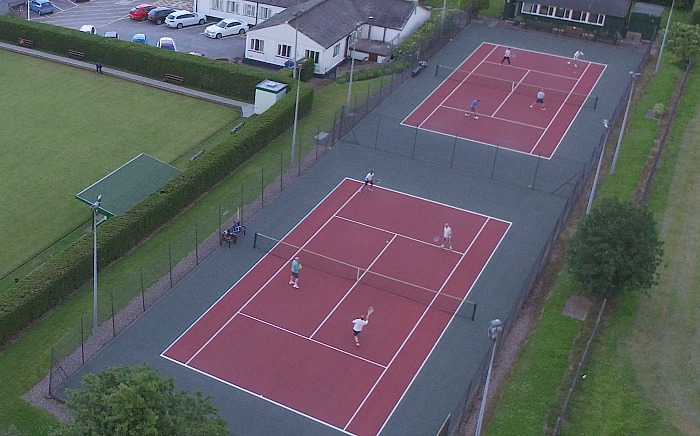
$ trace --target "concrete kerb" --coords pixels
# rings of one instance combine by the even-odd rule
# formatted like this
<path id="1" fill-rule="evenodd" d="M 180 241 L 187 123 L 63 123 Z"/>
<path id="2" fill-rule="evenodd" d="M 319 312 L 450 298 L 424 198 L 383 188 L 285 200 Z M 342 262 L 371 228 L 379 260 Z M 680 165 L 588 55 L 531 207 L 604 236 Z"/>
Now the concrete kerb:
<path id="1" fill-rule="evenodd" d="M 254 104 L 243 102 L 211 94 L 137 75 L 123 71 L 102 67 L 103 74 L 127 80 L 167 91 L 176 93 L 223 105 L 240 108 L 242 117 L 247 118 L 254 114 Z M 86 70 L 94 71 L 96 66 L 92 63 L 47 53 L 33 49 L 0 42 L 0 49 L 16 53 L 30 56 Z"/>

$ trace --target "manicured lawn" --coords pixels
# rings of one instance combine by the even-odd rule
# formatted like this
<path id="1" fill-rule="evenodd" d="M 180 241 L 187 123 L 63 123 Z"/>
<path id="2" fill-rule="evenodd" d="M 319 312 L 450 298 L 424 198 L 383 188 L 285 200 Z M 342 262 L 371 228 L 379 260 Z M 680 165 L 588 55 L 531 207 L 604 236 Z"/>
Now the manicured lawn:
<path id="1" fill-rule="evenodd" d="M 75 194 L 111 172 L 143 151 L 165 162 L 172 162 L 240 116 L 238 110 L 162 91 L 136 84 L 26 56 L 0 51 L 0 75 L 3 79 L 1 130 L 0 184 L 3 194 L 3 205 L 0 212 L 0 278 L 91 218 L 89 208 L 74 198 Z"/>
<path id="2" fill-rule="evenodd" d="M 100 288 L 101 320 L 109 313 L 109 295 L 117 295 L 121 303 L 138 294 L 140 270 L 144 267 L 146 284 L 168 271 L 168 246 L 179 247 L 173 258 L 174 263 L 193 244 L 195 224 L 201 239 L 217 229 L 220 209 L 224 219 L 228 219 L 240 202 L 240 191 L 244 187 L 244 202 L 250 201 L 260 194 L 261 168 L 265 169 L 267 183 L 272 182 L 280 170 L 280 154 L 284 166 L 288 167 L 292 134 L 290 130 L 201 199 L 172 223 L 127 256 L 100 273 Z M 92 285 L 88 282 L 83 288 L 38 322 L 20 338 L 0 352 L 0 414 L 0 435 L 11 424 L 26 435 L 44 434 L 47 427 L 56 426 L 53 416 L 21 400 L 21 396 L 47 374 L 52 345 L 75 335 L 80 316 L 84 317 L 89 327 L 92 304 Z M 335 112 L 346 104 L 347 84 L 329 86 L 316 94 L 312 113 L 299 121 L 298 140 L 303 152 L 310 151 L 319 128 L 326 131 L 333 121 Z M 367 95 L 376 92 L 382 79 L 353 83 L 354 101 L 362 104 Z M 211 139 L 229 134 L 228 129 L 224 128 Z"/>

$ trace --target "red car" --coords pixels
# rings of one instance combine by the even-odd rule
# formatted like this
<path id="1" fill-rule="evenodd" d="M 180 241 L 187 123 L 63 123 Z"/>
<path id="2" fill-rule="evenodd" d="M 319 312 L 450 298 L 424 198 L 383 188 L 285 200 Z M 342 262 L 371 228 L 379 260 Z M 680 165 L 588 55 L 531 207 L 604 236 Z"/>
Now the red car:
<path id="1" fill-rule="evenodd" d="M 129 13 L 130 18 L 139 21 L 145 21 L 147 18 L 150 11 L 156 7 L 149 4 L 141 4 L 132 8 Z"/>

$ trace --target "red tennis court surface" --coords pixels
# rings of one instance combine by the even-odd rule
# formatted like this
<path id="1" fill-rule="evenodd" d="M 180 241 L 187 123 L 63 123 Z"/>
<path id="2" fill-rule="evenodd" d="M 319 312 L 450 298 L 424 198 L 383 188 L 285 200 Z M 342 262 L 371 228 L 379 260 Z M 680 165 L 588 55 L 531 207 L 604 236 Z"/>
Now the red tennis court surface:
<path id="1" fill-rule="evenodd" d="M 455 315 L 472 314 L 466 297 L 511 225 L 507 222 L 377 187 L 372 191 L 357 192 L 361 183 L 346 178 L 277 245 L 257 234 L 256 244 L 268 244 L 268 253 L 162 354 L 166 358 L 346 433 L 367 435 L 379 433 Z M 355 346 L 351 323 L 371 305 L 375 310 L 360 337 L 361 347 Z M 453 250 L 442 249 L 434 241 L 447 221 L 453 229 Z M 299 290 L 289 286 L 289 262 L 295 255 L 301 258 Z"/>
<path id="2" fill-rule="evenodd" d="M 401 123 L 436 133 L 444 134 L 546 158 L 551 158 L 575 118 L 584 105 L 594 106 L 594 98 L 590 94 L 607 66 L 579 59 L 576 68 L 572 59 L 533 51 L 511 48 L 511 65 L 500 64 L 506 47 L 484 42 L 458 67 L 449 75 L 445 81 Z M 536 99 L 538 90 L 544 90 L 546 110 L 541 110 L 540 105 L 531 106 Z M 480 99 L 477 108 L 479 115 L 477 120 L 467 114 L 473 99 Z M 445 71 L 445 67 L 438 66 L 435 74 Z"/>

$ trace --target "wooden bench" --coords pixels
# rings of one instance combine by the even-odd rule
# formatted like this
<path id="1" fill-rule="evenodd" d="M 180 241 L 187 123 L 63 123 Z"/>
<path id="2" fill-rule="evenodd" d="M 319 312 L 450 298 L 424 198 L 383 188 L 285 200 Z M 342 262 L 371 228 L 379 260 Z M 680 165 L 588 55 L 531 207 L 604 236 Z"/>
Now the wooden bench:
<path id="1" fill-rule="evenodd" d="M 228 229 L 224 230 L 221 235 L 220 242 L 220 246 L 224 242 L 228 242 L 228 247 L 229 249 L 232 241 L 235 245 L 238 237 L 241 233 L 245 236 L 246 230 L 246 226 L 241 224 L 242 223 L 238 222 Z"/>
<path id="2" fill-rule="evenodd" d="M 167 82 L 177 84 L 182 84 L 184 80 L 184 77 L 175 75 L 174 74 L 166 73 L 165 76 L 164 81 Z"/>
<path id="3" fill-rule="evenodd" d="M 32 47 L 33 47 L 35 41 L 21 38 L 20 40 L 19 38 L 19 45 L 23 46 Z"/>
<path id="4" fill-rule="evenodd" d="M 74 50 L 70 49 L 72 50 L 68 50 L 68 55 L 77 59 L 83 59 L 85 56 L 86 55 L 82 52 Z"/>
<path id="5" fill-rule="evenodd" d="M 427 67 L 427 62 L 425 61 L 419 61 L 417 66 L 411 70 L 411 77 L 416 77 L 423 69 Z"/>
<path id="6" fill-rule="evenodd" d="M 241 122 L 231 129 L 231 132 L 232 134 L 237 132 L 238 130 L 244 126 L 245 122 Z"/>

